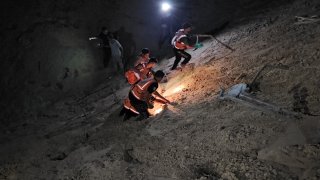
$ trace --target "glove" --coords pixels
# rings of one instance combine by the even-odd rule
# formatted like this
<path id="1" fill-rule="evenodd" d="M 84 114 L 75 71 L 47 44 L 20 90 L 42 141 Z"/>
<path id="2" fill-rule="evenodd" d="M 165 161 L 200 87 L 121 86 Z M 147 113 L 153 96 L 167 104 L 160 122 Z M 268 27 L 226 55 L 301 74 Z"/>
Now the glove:
<path id="1" fill-rule="evenodd" d="M 203 44 L 201 43 L 196 43 L 195 46 L 195 48 L 199 48 L 203 47 Z"/>

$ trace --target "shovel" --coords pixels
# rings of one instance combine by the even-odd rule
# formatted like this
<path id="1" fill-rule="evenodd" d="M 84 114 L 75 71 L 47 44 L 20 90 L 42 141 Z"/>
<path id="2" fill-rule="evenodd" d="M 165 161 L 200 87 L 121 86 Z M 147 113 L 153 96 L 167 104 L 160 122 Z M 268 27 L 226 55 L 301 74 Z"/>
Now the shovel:
<path id="1" fill-rule="evenodd" d="M 217 41 L 217 42 L 221 44 L 228 49 L 232 51 L 234 51 L 236 50 L 232 48 L 228 45 L 222 42 L 215 37 L 216 36 L 203 34 L 199 34 L 195 36 L 197 37 L 196 45 L 197 43 L 198 45 L 198 41 L 199 37 L 207 37 Z M 198 49 L 197 46 L 194 50 Z"/>

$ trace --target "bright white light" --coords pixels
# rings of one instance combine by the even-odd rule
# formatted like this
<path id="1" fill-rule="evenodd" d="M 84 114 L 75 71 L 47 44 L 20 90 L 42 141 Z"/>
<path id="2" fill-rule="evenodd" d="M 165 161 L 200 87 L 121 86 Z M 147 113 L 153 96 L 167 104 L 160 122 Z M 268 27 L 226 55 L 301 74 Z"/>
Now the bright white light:
<path id="1" fill-rule="evenodd" d="M 181 85 L 177 87 L 173 90 L 173 93 L 177 93 L 183 90 L 184 86 L 182 85 Z"/>
<path id="2" fill-rule="evenodd" d="M 183 91 L 183 90 L 185 87 L 183 84 L 181 85 L 177 85 L 174 87 L 172 87 L 166 90 L 163 94 L 164 97 L 168 97 L 180 92 Z"/>
<path id="3" fill-rule="evenodd" d="M 171 5 L 169 3 L 165 2 L 163 3 L 162 3 L 161 7 L 162 11 L 166 12 L 170 10 L 171 9 Z"/>
<path id="4" fill-rule="evenodd" d="M 148 109 L 148 112 L 152 115 L 150 116 L 155 116 L 160 113 L 164 110 L 164 105 L 162 103 L 154 102 L 154 108 L 152 109 Z"/>
<path id="5" fill-rule="evenodd" d="M 154 114 L 154 115 L 158 114 L 163 111 L 163 108 L 160 108 L 156 110 Z"/>

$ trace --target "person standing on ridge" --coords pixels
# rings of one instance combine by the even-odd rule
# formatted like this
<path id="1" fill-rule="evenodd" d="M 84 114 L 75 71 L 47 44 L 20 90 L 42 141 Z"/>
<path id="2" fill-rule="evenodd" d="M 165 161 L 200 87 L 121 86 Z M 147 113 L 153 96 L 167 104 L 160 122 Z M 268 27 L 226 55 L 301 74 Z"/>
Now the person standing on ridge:
<path id="1" fill-rule="evenodd" d="M 90 39 L 88 40 L 93 40 L 98 39 L 102 42 L 97 45 L 103 49 L 103 62 L 104 68 L 107 68 L 110 60 L 111 59 L 111 55 L 112 51 L 111 50 L 110 43 L 111 37 L 109 32 L 107 28 L 106 27 L 102 27 L 101 32 L 98 36 L 88 38 Z"/>
<path id="2" fill-rule="evenodd" d="M 189 34 L 190 33 L 192 29 L 192 25 L 188 23 L 184 23 L 181 29 L 177 31 L 171 42 L 175 56 L 175 60 L 173 65 L 171 68 L 171 70 L 175 70 L 181 60 L 181 58 L 185 58 L 184 59 L 181 63 L 181 67 L 183 68 L 190 60 L 191 59 L 191 55 L 189 53 L 185 52 L 186 49 L 195 48 L 189 44 L 190 39 Z"/>

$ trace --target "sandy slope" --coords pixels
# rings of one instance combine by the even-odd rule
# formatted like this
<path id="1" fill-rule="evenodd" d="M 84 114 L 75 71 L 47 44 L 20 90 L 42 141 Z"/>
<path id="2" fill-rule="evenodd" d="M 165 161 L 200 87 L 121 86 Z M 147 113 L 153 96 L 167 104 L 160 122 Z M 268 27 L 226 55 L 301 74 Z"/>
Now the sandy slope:
<path id="1" fill-rule="evenodd" d="M 128 91 L 123 79 L 116 78 L 103 84 L 92 94 L 79 98 L 70 98 L 54 105 L 51 109 L 38 115 L 38 119 L 14 126 L 1 135 L 0 179 L 209 179 L 320 179 L 320 126 L 319 117 L 302 114 L 308 107 L 310 114 L 320 114 L 319 93 L 320 63 L 319 59 L 320 23 L 296 24 L 294 16 L 306 14 L 312 15 L 319 10 L 319 2 L 313 1 L 311 5 L 303 3 L 297 3 L 269 11 L 260 12 L 258 17 L 237 23 L 217 37 L 237 50 L 232 52 L 214 41 L 206 41 L 204 48 L 191 52 L 193 56 L 191 63 L 195 63 L 195 68 L 169 74 L 169 81 L 160 85 L 177 105 L 168 107 L 168 109 L 157 116 L 141 122 L 130 121 L 122 122 L 118 115 L 120 102 Z M 260 91 L 256 92 L 256 97 L 289 110 L 301 110 L 301 118 L 288 117 L 269 111 L 262 111 L 227 100 L 223 101 L 217 99 L 220 85 L 226 88 L 241 82 L 251 82 L 259 70 L 267 63 L 287 65 L 289 69 L 266 69 L 258 79 Z M 173 59 L 161 64 L 161 69 L 168 69 Z M 181 91 L 172 96 L 172 91 L 180 85 L 184 85 Z"/>

